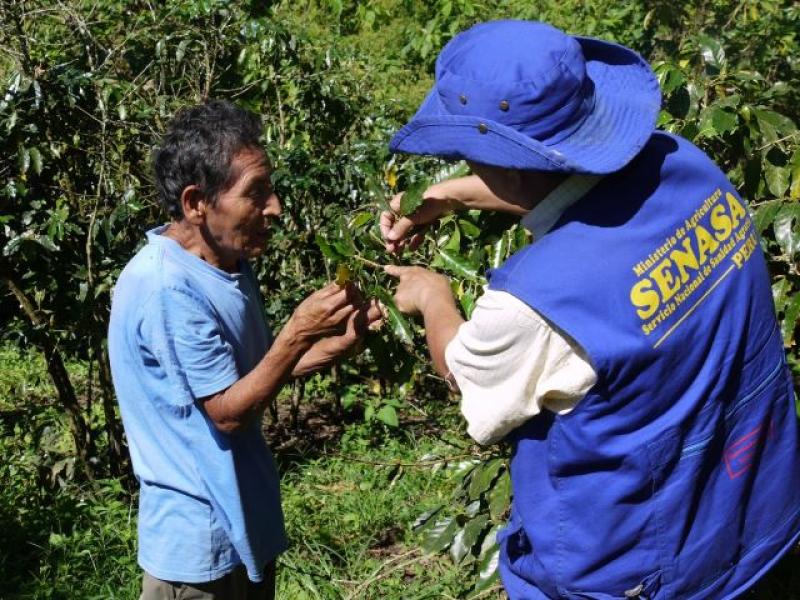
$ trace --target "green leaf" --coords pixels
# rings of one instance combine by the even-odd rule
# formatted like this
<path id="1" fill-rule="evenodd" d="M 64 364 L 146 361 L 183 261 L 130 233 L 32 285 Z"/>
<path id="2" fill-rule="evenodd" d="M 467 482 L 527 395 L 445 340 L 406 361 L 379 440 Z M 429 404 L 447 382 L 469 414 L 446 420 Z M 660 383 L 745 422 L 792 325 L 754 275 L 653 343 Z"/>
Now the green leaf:
<path id="1" fill-rule="evenodd" d="M 320 250 L 325 257 L 330 260 L 337 261 L 341 261 L 344 257 L 332 247 L 324 237 L 318 232 L 315 236 L 315 241 Z"/>
<path id="2" fill-rule="evenodd" d="M 758 233 L 761 234 L 772 224 L 777 214 L 783 205 L 782 200 L 771 200 L 760 205 L 756 210 L 754 216 L 754 220 Z"/>
<path id="3" fill-rule="evenodd" d="M 29 152 L 30 156 L 30 163 L 33 168 L 34 172 L 38 175 L 40 175 L 42 171 L 43 165 L 42 157 L 40 151 L 36 148 L 31 148 Z"/>
<path id="4" fill-rule="evenodd" d="M 515 252 L 526 246 L 530 243 L 531 239 L 531 234 L 523 227 L 518 225 L 514 231 L 512 241 L 511 253 Z"/>
<path id="5" fill-rule="evenodd" d="M 789 168 L 791 176 L 791 185 L 789 193 L 790 200 L 800 200 L 800 146 L 795 151 L 789 162 L 788 168 Z"/>
<path id="6" fill-rule="evenodd" d="M 716 106 L 710 106 L 702 109 L 699 119 L 699 130 L 696 136 L 697 138 L 721 136 L 726 133 L 735 130 L 738 123 L 738 119 L 736 115 Z"/>
<path id="7" fill-rule="evenodd" d="M 384 423 L 390 427 L 398 427 L 399 423 L 398 416 L 396 411 L 394 407 L 389 405 L 383 405 L 376 414 L 376 418 Z"/>
<path id="8" fill-rule="evenodd" d="M 442 509 L 444 505 L 440 505 L 422 513 L 411 525 L 413 531 L 419 533 L 425 529 L 426 524 L 430 528 L 434 523 L 433 517 L 439 513 Z"/>
<path id="9" fill-rule="evenodd" d="M 421 181 L 415 183 L 406 190 L 401 198 L 400 209 L 400 216 L 407 216 L 415 212 L 423 203 L 423 195 L 428 186 L 427 182 Z"/>
<path id="10" fill-rule="evenodd" d="M 351 219 L 350 226 L 354 229 L 358 229 L 362 227 L 366 224 L 371 222 L 374 216 L 371 212 L 367 211 L 362 212 L 358 213 Z"/>
<path id="11" fill-rule="evenodd" d="M 44 248 L 50 251 L 57 251 L 59 248 L 52 240 L 49 236 L 43 235 L 37 235 L 36 237 L 30 238 Z"/>
<path id="12" fill-rule="evenodd" d="M 467 260 L 449 250 L 443 248 L 439 250 L 438 255 L 441 259 L 445 269 L 455 275 L 460 277 L 474 280 L 478 278 L 478 269 Z"/>
<path id="13" fill-rule="evenodd" d="M 474 592 L 482 592 L 498 581 L 499 577 L 497 568 L 499 563 L 499 547 L 495 544 L 485 553 L 479 562 L 478 578 L 478 582 L 475 587 Z"/>
<path id="14" fill-rule="evenodd" d="M 414 337 L 413 330 L 406 317 L 402 314 L 388 295 L 385 295 L 381 300 L 386 310 L 387 316 L 387 320 L 394 337 L 407 346 L 414 347 Z"/>
<path id="15" fill-rule="evenodd" d="M 185 55 L 186 50 L 190 40 L 184 38 L 178 45 L 175 56 L 176 62 L 181 63 Z"/>
<path id="16" fill-rule="evenodd" d="M 755 116 L 762 134 L 763 141 L 768 144 L 773 144 L 783 136 L 791 133 L 796 130 L 795 125 L 791 119 L 774 111 L 761 108 L 754 108 L 752 112 Z"/>
<path id="17" fill-rule="evenodd" d="M 456 226 L 455 226 L 452 232 L 449 236 L 446 235 L 439 238 L 437 245 L 451 252 L 456 254 L 460 251 L 461 237 L 460 229 Z"/>
<path id="18" fill-rule="evenodd" d="M 469 167 L 465 161 L 460 161 L 455 163 L 449 164 L 434 174 L 431 180 L 433 184 L 447 180 L 462 177 L 469 175 L 470 171 Z"/>
<path id="19" fill-rule="evenodd" d="M 481 465 L 473 472 L 469 488 L 469 499 L 477 499 L 489 488 L 499 472 L 504 466 L 504 461 L 501 459 L 493 459 L 485 464 Z"/>
<path id="20" fill-rule="evenodd" d="M 480 535 L 485 529 L 489 521 L 486 515 L 479 515 L 468 522 L 456 535 L 450 547 L 450 556 L 456 564 L 461 563 L 474 547 Z"/>
<path id="21" fill-rule="evenodd" d="M 347 257 L 352 257 L 357 252 L 351 239 L 349 244 L 347 239 L 341 240 L 336 240 L 330 243 L 330 244 L 340 256 Z"/>
<path id="22" fill-rule="evenodd" d="M 506 259 L 508 255 L 509 241 L 508 233 L 504 233 L 492 246 L 491 257 L 490 263 L 492 268 L 498 268 Z"/>
<path id="23" fill-rule="evenodd" d="M 786 258 L 791 261 L 800 248 L 800 204 L 794 203 L 790 203 L 783 206 L 774 219 L 773 228 L 775 234 L 775 238 L 782 250 Z"/>
<path id="24" fill-rule="evenodd" d="M 18 161 L 20 174 L 22 175 L 26 174 L 30 166 L 30 151 L 26 148 L 19 148 L 18 155 Z"/>
<path id="25" fill-rule="evenodd" d="M 741 102 L 741 96 L 738 94 L 732 94 L 727 96 L 721 97 L 714 102 L 715 106 L 722 108 L 737 108 Z"/>
<path id="26" fill-rule="evenodd" d="M 428 531 L 423 543 L 423 548 L 427 551 L 433 553 L 437 553 L 447 548 L 451 543 L 460 529 L 458 521 L 455 517 L 446 517 L 437 521 L 433 527 Z"/>
<path id="27" fill-rule="evenodd" d="M 466 236 L 471 239 L 475 239 L 479 237 L 481 233 L 480 229 L 475 225 L 469 221 L 463 219 L 459 219 L 458 222 L 459 227 Z"/>
<path id="28" fill-rule="evenodd" d="M 765 179 L 769 190 L 776 198 L 782 198 L 789 187 L 790 179 L 790 171 L 788 167 L 781 167 L 774 165 L 768 161 L 763 162 Z"/>
<path id="29" fill-rule="evenodd" d="M 722 135 L 735 130 L 738 124 L 738 119 L 737 115 L 729 112 L 720 108 L 714 107 L 712 109 L 711 122 L 718 135 Z"/>
<path id="30" fill-rule="evenodd" d="M 681 69 L 673 65 L 666 65 L 668 66 L 659 73 L 659 79 L 661 84 L 662 92 L 665 96 L 665 97 L 681 86 L 686 82 L 686 78 Z"/>
<path id="31" fill-rule="evenodd" d="M 781 323 L 781 331 L 784 342 L 784 346 L 788 348 L 792 347 L 794 340 L 794 334 L 798 324 L 798 318 L 800 318 L 800 293 L 795 293 L 786 304 L 783 319 Z"/>
<path id="32" fill-rule="evenodd" d="M 499 550 L 496 540 L 497 533 L 501 527 L 500 525 L 494 525 L 484 536 L 478 553 L 477 566 L 479 573 L 482 571 L 489 572 L 487 563 L 491 563 L 493 557 Z M 485 591 L 498 582 L 498 576 L 495 569 L 495 573 L 484 579 L 479 578 L 467 597 L 469 599 L 486 598 Z"/>
<path id="33" fill-rule="evenodd" d="M 782 277 L 773 282 L 771 288 L 776 313 L 782 313 L 788 298 L 788 294 L 791 289 L 791 283 L 784 277 Z"/>
<path id="34" fill-rule="evenodd" d="M 723 70 L 726 63 L 726 59 L 725 52 L 719 41 L 707 35 L 699 35 L 698 38 L 699 47 L 703 60 L 707 67 L 707 71 L 711 73 L 718 73 Z"/>
<path id="35" fill-rule="evenodd" d="M 511 484 L 510 477 L 507 470 L 496 482 L 489 495 L 489 511 L 492 519 L 496 521 L 503 517 L 509 506 L 511 501 Z"/>
<path id="36" fill-rule="evenodd" d="M 459 298 L 459 302 L 464 313 L 467 319 L 471 318 L 471 316 L 476 304 L 476 298 L 474 294 L 470 292 L 466 292 Z"/>

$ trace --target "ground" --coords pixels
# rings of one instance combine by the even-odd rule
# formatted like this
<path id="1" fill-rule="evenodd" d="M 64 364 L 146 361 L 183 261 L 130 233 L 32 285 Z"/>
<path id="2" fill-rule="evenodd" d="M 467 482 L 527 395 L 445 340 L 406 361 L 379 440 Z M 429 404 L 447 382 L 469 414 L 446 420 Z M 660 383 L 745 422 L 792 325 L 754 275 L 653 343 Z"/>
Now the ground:
<path id="1" fill-rule="evenodd" d="M 448 556 L 424 554 L 410 524 L 427 508 L 449 500 L 459 481 L 455 464 L 476 449 L 466 437 L 455 404 L 440 403 L 428 418 L 416 411 L 403 411 L 398 428 L 365 422 L 357 406 L 343 415 L 329 394 L 311 395 L 301 404 L 296 427 L 283 403 L 276 422 L 266 420 L 264 429 L 281 471 L 284 510 L 291 546 L 279 561 L 278 597 L 282 599 L 366 599 L 399 600 L 464 598 L 472 583 L 467 569 L 454 565 Z M 0 446 L 5 460 L 0 464 L 0 599 L 109 599 L 132 600 L 138 598 L 141 573 L 136 564 L 136 504 L 117 479 L 78 484 L 68 478 L 69 467 L 58 458 L 61 423 L 40 357 L 0 347 Z M 781 562 L 747 598 L 751 600 L 800 600 L 800 552 L 796 551 Z M 480 597 L 494 600 L 505 597 L 496 586 Z M 83 366 L 74 364 L 71 369 L 80 381 Z"/>

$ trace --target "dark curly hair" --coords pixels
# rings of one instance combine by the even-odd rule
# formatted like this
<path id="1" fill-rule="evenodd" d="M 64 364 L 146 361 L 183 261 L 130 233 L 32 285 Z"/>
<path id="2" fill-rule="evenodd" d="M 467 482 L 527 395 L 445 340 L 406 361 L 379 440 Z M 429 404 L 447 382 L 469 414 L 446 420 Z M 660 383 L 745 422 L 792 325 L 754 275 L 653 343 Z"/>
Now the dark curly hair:
<path id="1" fill-rule="evenodd" d="M 261 148 L 259 139 L 263 128 L 258 116 L 227 101 L 213 100 L 203 104 L 182 109 L 177 113 L 168 125 L 160 146 L 154 150 L 152 163 L 155 177 L 155 184 L 160 201 L 172 219 L 182 219 L 181 194 L 188 185 L 197 185 L 212 204 L 216 202 L 220 193 L 226 191 L 234 182 L 234 174 L 231 170 L 232 160 L 237 153 L 248 148 Z"/>

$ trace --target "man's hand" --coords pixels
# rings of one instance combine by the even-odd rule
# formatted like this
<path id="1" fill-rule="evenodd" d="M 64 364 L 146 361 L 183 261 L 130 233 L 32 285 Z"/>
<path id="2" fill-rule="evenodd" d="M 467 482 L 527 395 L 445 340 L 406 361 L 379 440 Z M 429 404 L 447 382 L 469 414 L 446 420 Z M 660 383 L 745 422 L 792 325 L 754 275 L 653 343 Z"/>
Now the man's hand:
<path id="1" fill-rule="evenodd" d="M 334 358 L 354 352 L 367 333 L 372 330 L 376 330 L 382 325 L 383 313 L 379 302 L 375 299 L 363 304 L 347 319 L 339 333 L 322 339 L 315 346 Z"/>
<path id="2" fill-rule="evenodd" d="M 340 357 L 356 353 L 362 340 L 369 330 L 378 329 L 382 324 L 382 310 L 376 299 L 366 303 L 348 317 L 345 323 L 341 325 L 339 333 L 319 340 L 304 354 L 292 371 L 294 377 L 304 376 L 330 366 Z"/>
<path id="3" fill-rule="evenodd" d="M 344 323 L 356 314 L 361 303 L 361 298 L 356 288 L 351 284 L 340 286 L 334 282 L 309 295 L 295 310 L 281 333 L 292 336 L 299 340 L 314 341 L 319 338 L 341 333 Z"/>
<path id="4" fill-rule="evenodd" d="M 344 331 L 341 335 L 332 336 L 322 341 L 327 341 L 331 344 L 330 348 L 340 354 L 353 350 L 369 331 L 378 329 L 382 324 L 383 314 L 380 303 L 374 299 L 369 302 L 364 304 L 354 313 L 347 320 Z"/>
<path id="5" fill-rule="evenodd" d="M 442 377 L 447 377 L 448 369 L 445 360 L 445 348 L 455 336 L 463 320 L 456 306 L 447 278 L 438 274 L 419 267 L 401 267 L 387 264 L 385 271 L 399 280 L 394 300 L 399 311 L 409 314 L 422 314 L 429 351 L 435 368 Z"/>
<path id="6" fill-rule="evenodd" d="M 420 267 L 404 267 L 392 265 L 388 265 L 383 268 L 390 275 L 398 278 L 398 286 L 396 290 L 394 300 L 397 307 L 401 312 L 412 315 L 425 315 L 428 308 L 437 302 L 444 301 L 454 305 L 454 302 L 448 279 L 444 276 Z"/>
<path id="7" fill-rule="evenodd" d="M 399 213 L 403 194 L 402 192 L 394 196 L 389 203 L 391 211 L 385 211 L 381 214 L 380 221 L 381 233 L 385 241 L 385 247 L 390 253 L 399 254 L 407 247 L 411 250 L 417 249 L 425 236 L 418 230 L 437 220 L 445 214 L 458 208 L 458 200 L 450 194 L 452 186 L 444 182 L 429 187 L 423 194 L 423 204 L 412 214 L 400 217 Z"/>
<path id="8" fill-rule="evenodd" d="M 521 216 L 527 213 L 563 181 L 565 175 L 531 171 L 522 171 L 488 166 L 470 162 L 474 175 L 447 180 L 429 187 L 423 194 L 423 204 L 410 215 L 398 217 L 403 194 L 395 195 L 390 202 L 391 211 L 385 211 L 381 214 L 380 227 L 387 251 L 398 255 L 407 247 L 413 250 L 421 243 L 423 236 L 420 229 L 435 221 L 445 214 L 454 211 L 473 209 L 506 213 Z"/>

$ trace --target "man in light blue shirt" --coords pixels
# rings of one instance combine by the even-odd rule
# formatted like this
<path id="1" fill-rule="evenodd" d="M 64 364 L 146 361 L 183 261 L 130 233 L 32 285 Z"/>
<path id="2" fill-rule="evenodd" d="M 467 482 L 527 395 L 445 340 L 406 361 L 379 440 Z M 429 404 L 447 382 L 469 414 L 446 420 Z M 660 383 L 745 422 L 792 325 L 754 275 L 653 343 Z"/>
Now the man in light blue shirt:
<path id="1" fill-rule="evenodd" d="M 306 374 L 327 366 L 357 343 L 367 327 L 381 318 L 376 303 L 362 303 L 353 289 L 332 284 L 307 297 L 298 307 L 275 339 L 265 323 L 257 283 L 247 260 L 262 253 L 270 221 L 281 214 L 280 202 L 270 186 L 270 166 L 259 141 L 262 126 L 258 117 L 226 102 L 212 102 L 181 111 L 171 122 L 153 161 L 158 194 L 173 221 L 147 232 L 148 242 L 125 267 L 115 287 L 109 331 L 109 348 L 112 372 L 135 471 L 141 487 L 139 503 L 139 563 L 145 571 L 142 600 L 162 600 L 190 590 L 192 599 L 267 598 L 274 597 L 274 560 L 286 547 L 277 470 L 259 429 L 260 415 L 288 378 Z"/>

